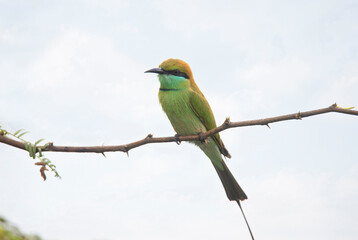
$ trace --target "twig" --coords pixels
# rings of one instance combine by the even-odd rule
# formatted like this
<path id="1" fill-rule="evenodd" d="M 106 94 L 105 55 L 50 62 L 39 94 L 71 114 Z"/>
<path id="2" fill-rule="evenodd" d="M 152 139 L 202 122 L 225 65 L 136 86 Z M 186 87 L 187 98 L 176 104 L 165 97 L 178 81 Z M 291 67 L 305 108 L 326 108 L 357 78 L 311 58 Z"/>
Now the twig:
<path id="1" fill-rule="evenodd" d="M 61 152 L 80 152 L 95 153 L 114 152 L 119 151 L 128 153 L 128 151 L 140 146 L 151 143 L 156 143 L 190 141 L 200 140 L 198 135 L 163 137 L 153 137 L 151 133 L 144 138 L 144 139 L 123 145 L 101 146 L 56 146 L 52 143 L 44 146 L 38 146 L 42 151 Z M 231 128 L 262 125 L 267 126 L 272 123 L 289 120 L 300 120 L 306 117 L 332 112 L 341 113 L 358 116 L 358 111 L 340 107 L 335 104 L 328 107 L 320 109 L 303 112 L 294 113 L 280 116 L 260 119 L 235 122 L 231 122 L 228 117 L 223 124 L 202 134 L 202 137 L 205 139 L 224 130 Z M 8 137 L 4 136 L 0 134 L 0 142 L 4 143 L 11 146 L 25 150 L 25 146 L 23 142 L 17 141 Z"/>

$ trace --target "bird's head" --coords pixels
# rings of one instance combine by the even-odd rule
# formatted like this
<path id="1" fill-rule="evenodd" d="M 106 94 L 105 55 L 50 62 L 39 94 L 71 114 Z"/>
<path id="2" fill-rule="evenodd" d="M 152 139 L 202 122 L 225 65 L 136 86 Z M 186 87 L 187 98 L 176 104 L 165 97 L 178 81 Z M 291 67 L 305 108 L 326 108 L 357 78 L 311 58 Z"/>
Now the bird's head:
<path id="1" fill-rule="evenodd" d="M 175 90 L 179 90 L 188 88 L 192 85 L 193 79 L 192 72 L 189 65 L 185 62 L 181 60 L 177 59 L 171 59 L 166 60 L 159 65 L 159 68 L 154 68 L 147 71 L 144 73 L 157 73 L 159 80 L 161 84 L 161 89 Z"/>

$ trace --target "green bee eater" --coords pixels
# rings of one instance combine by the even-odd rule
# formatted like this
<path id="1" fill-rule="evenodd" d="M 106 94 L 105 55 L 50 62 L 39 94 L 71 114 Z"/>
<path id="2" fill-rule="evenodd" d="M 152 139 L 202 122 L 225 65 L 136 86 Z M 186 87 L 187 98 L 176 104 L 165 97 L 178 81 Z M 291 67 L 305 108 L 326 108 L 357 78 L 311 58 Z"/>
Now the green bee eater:
<path id="1" fill-rule="evenodd" d="M 168 59 L 159 65 L 159 68 L 150 69 L 145 73 L 157 73 L 160 83 L 159 96 L 159 100 L 163 109 L 170 121 L 174 129 L 178 135 L 190 135 L 203 133 L 216 127 L 215 119 L 211 109 L 205 97 L 196 84 L 193 77 L 192 72 L 188 64 L 181 60 L 177 59 Z M 220 137 L 219 132 L 204 141 L 194 141 L 193 143 L 200 147 L 201 150 L 208 156 L 220 178 L 226 192 L 228 199 L 234 201 L 238 201 L 247 199 L 246 195 L 233 176 L 224 161 L 221 155 L 231 158 Z"/>
<path id="2" fill-rule="evenodd" d="M 241 206 L 240 201 L 247 199 L 246 195 L 231 173 L 224 161 L 222 155 L 231 159 L 231 156 L 221 140 L 219 133 L 213 135 L 204 141 L 201 134 L 216 127 L 216 122 L 212 111 L 208 102 L 198 87 L 194 80 L 191 69 L 187 63 L 178 59 L 168 59 L 159 65 L 159 68 L 150 69 L 145 73 L 157 73 L 160 83 L 159 96 L 159 100 L 163 109 L 177 134 L 176 136 L 183 135 L 190 135 L 199 134 L 200 141 L 193 141 L 210 159 L 224 187 L 227 196 L 229 200 L 237 202 L 243 215 L 252 239 L 254 238 L 244 213 Z"/>

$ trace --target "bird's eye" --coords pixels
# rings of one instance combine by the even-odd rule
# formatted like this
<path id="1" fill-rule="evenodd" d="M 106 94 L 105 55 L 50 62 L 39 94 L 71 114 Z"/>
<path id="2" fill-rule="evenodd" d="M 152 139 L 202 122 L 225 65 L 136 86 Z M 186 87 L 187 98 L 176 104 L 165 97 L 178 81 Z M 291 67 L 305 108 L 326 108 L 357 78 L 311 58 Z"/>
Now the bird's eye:
<path id="1" fill-rule="evenodd" d="M 186 73 L 179 71 L 181 70 L 175 69 L 168 72 L 173 75 L 178 76 L 185 77 L 183 78 L 189 79 L 189 78 Z"/>
<path id="2" fill-rule="evenodd" d="M 178 76 L 182 75 L 181 74 L 181 72 L 177 69 L 173 69 L 175 70 L 171 70 L 170 73 L 170 74 Z"/>

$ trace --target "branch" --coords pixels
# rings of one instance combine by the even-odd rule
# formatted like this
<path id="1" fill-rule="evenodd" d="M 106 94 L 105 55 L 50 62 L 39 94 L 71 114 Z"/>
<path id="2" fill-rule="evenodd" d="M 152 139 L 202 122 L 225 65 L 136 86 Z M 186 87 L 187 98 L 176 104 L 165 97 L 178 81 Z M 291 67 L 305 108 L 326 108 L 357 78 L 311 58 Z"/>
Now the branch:
<path id="1" fill-rule="evenodd" d="M 44 152 L 46 151 L 57 152 L 76 152 L 99 153 L 120 151 L 128 153 L 128 151 L 137 147 L 147 144 L 152 143 L 175 142 L 200 140 L 201 136 L 195 135 L 164 137 L 154 137 L 151 133 L 148 136 L 141 140 L 123 145 L 101 146 L 56 146 L 52 143 L 41 146 L 36 146 Z M 261 119 L 235 122 L 231 122 L 228 117 L 223 124 L 202 134 L 203 140 L 226 129 L 239 127 L 263 125 L 268 126 L 272 123 L 289 120 L 300 120 L 303 118 L 326 113 L 333 112 L 341 113 L 358 116 L 358 111 L 347 108 L 342 108 L 334 104 L 329 107 L 320 109 L 303 112 L 294 113 L 285 115 Z M 21 149 L 26 150 L 24 143 L 5 136 L 0 133 L 0 142 Z"/>

